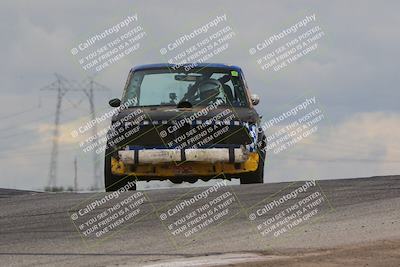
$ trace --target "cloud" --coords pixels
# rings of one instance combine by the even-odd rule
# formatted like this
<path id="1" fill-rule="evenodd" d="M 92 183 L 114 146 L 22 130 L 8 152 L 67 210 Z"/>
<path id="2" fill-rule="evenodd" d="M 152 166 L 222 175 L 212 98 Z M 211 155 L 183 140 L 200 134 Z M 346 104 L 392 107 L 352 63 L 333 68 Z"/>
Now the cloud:
<path id="1" fill-rule="evenodd" d="M 75 120 L 62 123 L 59 126 L 59 135 L 58 140 L 60 145 L 74 145 L 79 146 L 79 143 L 83 142 L 94 135 L 93 131 L 94 127 L 89 128 L 85 131 L 79 129 L 86 129 L 85 126 L 91 120 L 86 116 L 82 116 Z M 45 123 L 41 123 L 36 126 L 36 130 L 40 137 L 42 143 L 50 143 L 53 139 L 53 133 L 55 128 L 54 124 Z M 101 123 L 96 123 L 95 126 L 97 128 L 97 132 L 99 136 L 105 136 L 101 133 L 106 133 L 110 123 L 108 120 Z M 75 135 L 74 136 L 74 132 L 79 134 Z"/>
<path id="2" fill-rule="evenodd" d="M 0 14 L 4 22 L 0 27 L 5 38 L 0 44 L 0 54 L 4 64 L 0 77 L 2 84 L 0 94 L 2 101 L 2 113 L 7 114 L 19 107 L 32 108 L 41 87 L 52 82 L 54 71 L 72 79 L 81 80 L 86 74 L 71 55 L 70 49 L 83 40 L 119 21 L 127 15 L 138 13 L 140 22 L 148 34 L 143 43 L 143 50 L 121 60 L 96 76 L 96 80 L 112 89 L 110 96 L 120 97 L 129 69 L 135 65 L 167 61 L 159 52 L 160 48 L 185 33 L 224 13 L 228 15 L 228 23 L 236 33 L 228 50 L 211 60 L 241 66 L 245 72 L 249 86 L 262 98 L 258 110 L 265 119 L 307 92 L 317 96 L 333 124 L 319 128 L 317 133 L 302 141 L 294 148 L 277 157 L 272 157 L 265 172 L 282 180 L 301 176 L 314 175 L 327 178 L 392 173 L 397 171 L 399 124 L 398 118 L 399 80 L 397 61 L 393 59 L 398 49 L 399 35 L 395 33 L 400 19 L 398 15 L 399 3 L 395 1 L 383 4 L 377 2 L 366 5 L 361 1 L 352 1 L 350 9 L 348 3 L 299 1 L 295 3 L 283 1 L 255 1 L 248 5 L 235 5 L 227 1 L 178 2 L 152 1 L 133 2 L 124 1 L 112 6 L 112 13 L 109 1 L 70 1 L 60 3 L 46 0 L 39 3 L 4 1 Z M 55 92 L 42 92 L 48 101 L 41 108 L 48 116 L 39 112 L 30 112 L 16 120 L 1 121 L 4 129 L 19 123 L 21 129 L 15 128 L 9 135 L 29 128 L 31 135 L 23 133 L 1 142 L 2 151 L 15 145 L 14 155 L 21 154 L 28 148 L 38 154 L 26 154 L 23 159 L 25 167 L 8 172 L 1 185 L 13 185 L 37 188 L 38 180 L 20 178 L 33 175 L 37 177 L 48 172 L 48 164 L 52 138 L 54 110 L 56 98 Z M 254 58 L 249 56 L 248 49 L 272 34 L 296 22 L 301 18 L 314 12 L 326 36 L 316 51 L 292 64 L 287 68 L 278 73 L 261 71 Z M 63 113 L 60 128 L 60 152 L 59 166 L 66 166 L 59 173 L 60 184 L 69 182 L 72 174 L 70 165 L 75 152 L 67 155 L 66 148 L 80 149 L 78 144 L 85 136 L 74 138 L 69 134 L 85 121 L 80 110 L 74 108 Z M 105 94 L 97 94 L 95 100 L 96 108 L 106 106 Z M 2 161 L 1 168 L 5 169 L 16 160 L 16 156 L 11 159 Z M 90 174 L 91 164 L 82 164 L 81 169 Z M 67 93 L 67 97 L 77 101 L 78 94 Z"/>
<path id="3" fill-rule="evenodd" d="M 355 177 L 361 177 L 377 175 L 400 173 L 400 146 L 398 140 L 400 133 L 400 115 L 396 113 L 374 112 L 355 113 L 345 120 L 337 124 L 331 125 L 319 125 L 319 130 L 310 136 L 297 143 L 296 146 L 277 155 L 271 154 L 269 158 L 270 161 L 266 168 L 267 178 L 275 181 L 282 180 L 303 179 L 311 176 L 317 179 L 332 178 Z"/>

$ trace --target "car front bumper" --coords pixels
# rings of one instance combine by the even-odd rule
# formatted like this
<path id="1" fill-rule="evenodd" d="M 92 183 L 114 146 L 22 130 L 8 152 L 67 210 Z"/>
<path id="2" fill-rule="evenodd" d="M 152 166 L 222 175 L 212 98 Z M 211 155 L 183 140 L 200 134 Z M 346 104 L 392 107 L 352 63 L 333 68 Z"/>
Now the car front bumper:
<path id="1" fill-rule="evenodd" d="M 260 159 L 257 152 L 249 152 L 242 149 L 236 149 L 229 151 L 221 149 L 204 149 L 205 151 L 197 150 L 197 154 L 193 151 L 187 151 L 183 154 L 181 151 L 177 150 L 164 151 L 156 150 L 147 153 L 143 153 L 144 150 L 137 152 L 130 150 L 126 150 L 118 151 L 118 158 L 111 156 L 111 170 L 114 175 L 125 175 L 145 177 L 151 177 L 157 179 L 180 176 L 211 176 L 223 173 L 226 174 L 237 174 L 255 171 L 258 167 Z"/>

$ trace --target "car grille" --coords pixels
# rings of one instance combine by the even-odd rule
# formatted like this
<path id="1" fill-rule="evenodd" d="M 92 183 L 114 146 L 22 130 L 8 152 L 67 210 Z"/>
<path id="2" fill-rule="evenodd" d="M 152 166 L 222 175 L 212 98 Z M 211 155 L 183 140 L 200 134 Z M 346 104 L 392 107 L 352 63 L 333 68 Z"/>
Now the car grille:
<path id="1" fill-rule="evenodd" d="M 238 123 L 238 125 L 233 125 L 233 123 L 221 124 L 188 124 L 186 123 L 178 127 L 174 124 L 170 122 L 165 123 L 142 123 L 139 125 L 131 125 L 121 130 L 119 136 L 123 135 L 126 137 L 117 143 L 118 148 L 128 146 L 142 148 L 193 148 L 193 146 L 200 148 L 213 147 L 239 146 L 249 144 L 251 143 L 251 138 L 246 127 L 242 123 Z"/>

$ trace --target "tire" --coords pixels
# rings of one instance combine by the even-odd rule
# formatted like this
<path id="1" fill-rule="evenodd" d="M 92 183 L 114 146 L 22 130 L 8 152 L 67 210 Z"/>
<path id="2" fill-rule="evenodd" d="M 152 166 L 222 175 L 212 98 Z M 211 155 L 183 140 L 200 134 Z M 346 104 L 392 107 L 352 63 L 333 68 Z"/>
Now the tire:
<path id="1" fill-rule="evenodd" d="M 108 152 L 106 152 L 105 157 L 104 171 L 104 175 L 105 191 L 107 192 L 116 191 L 122 187 L 124 187 L 129 181 L 133 181 L 134 180 L 130 177 L 122 176 L 112 174 L 111 169 L 111 155 L 108 155 Z M 136 190 L 136 183 L 135 186 L 130 188 L 129 190 Z"/>
<path id="2" fill-rule="evenodd" d="M 263 183 L 264 173 L 265 153 L 260 153 L 259 151 L 259 164 L 257 170 L 244 174 L 240 177 L 240 184 L 256 184 Z"/>

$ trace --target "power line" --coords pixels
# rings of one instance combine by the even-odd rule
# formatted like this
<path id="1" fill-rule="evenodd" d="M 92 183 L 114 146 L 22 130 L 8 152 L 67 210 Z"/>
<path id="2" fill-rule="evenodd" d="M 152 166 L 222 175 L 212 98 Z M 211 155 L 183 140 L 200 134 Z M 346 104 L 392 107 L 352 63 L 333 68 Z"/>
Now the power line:
<path id="1" fill-rule="evenodd" d="M 33 107 L 16 113 L 10 114 L 0 117 L 0 120 L 3 120 L 15 117 L 32 111 L 33 110 L 39 109 L 41 107 L 39 106 L 35 106 L 37 107 Z"/>
<path id="2" fill-rule="evenodd" d="M 53 132 L 52 147 L 50 162 L 49 174 L 48 187 L 55 187 L 57 183 L 56 179 L 57 177 L 57 168 L 58 148 L 59 130 L 60 116 L 60 112 L 62 103 L 62 99 L 64 95 L 68 92 L 68 88 L 67 88 L 62 84 L 60 76 L 57 74 L 55 74 L 56 78 L 56 84 L 52 83 L 49 87 L 40 89 L 45 90 L 57 91 L 57 96 L 56 109 L 54 125 L 55 125 Z"/>
<path id="3" fill-rule="evenodd" d="M 90 107 L 91 120 L 94 121 L 96 117 L 95 111 L 94 100 L 94 91 L 105 91 L 109 90 L 108 88 L 96 82 L 91 78 L 88 83 L 88 87 L 83 89 L 83 91 L 88 98 L 89 103 Z M 99 189 L 102 182 L 101 176 L 100 163 L 97 159 L 97 154 L 94 149 L 93 152 L 93 163 L 94 183 L 94 187 L 95 189 Z M 97 139 L 97 126 L 95 123 L 92 128 L 92 136 L 95 137 L 94 143 Z"/>
<path id="4" fill-rule="evenodd" d="M 59 128 L 62 100 L 68 91 L 78 91 L 82 92 L 87 96 L 90 108 L 90 114 L 93 121 L 96 117 L 95 113 L 94 94 L 95 91 L 106 91 L 111 89 L 94 81 L 93 78 L 86 78 L 80 83 L 73 80 L 69 80 L 58 74 L 56 74 L 56 81 L 40 90 L 48 90 L 57 91 L 57 98 L 56 111 L 54 125 L 52 149 L 51 155 L 48 186 L 52 187 L 56 186 L 57 159 L 58 157 L 59 133 Z M 93 150 L 93 163 L 94 185 L 96 189 L 100 188 L 102 182 L 99 162 L 97 159 L 97 154 Z M 95 124 L 92 128 L 92 133 L 95 138 L 97 135 L 97 127 Z M 81 100 L 78 105 L 82 102 Z"/>

